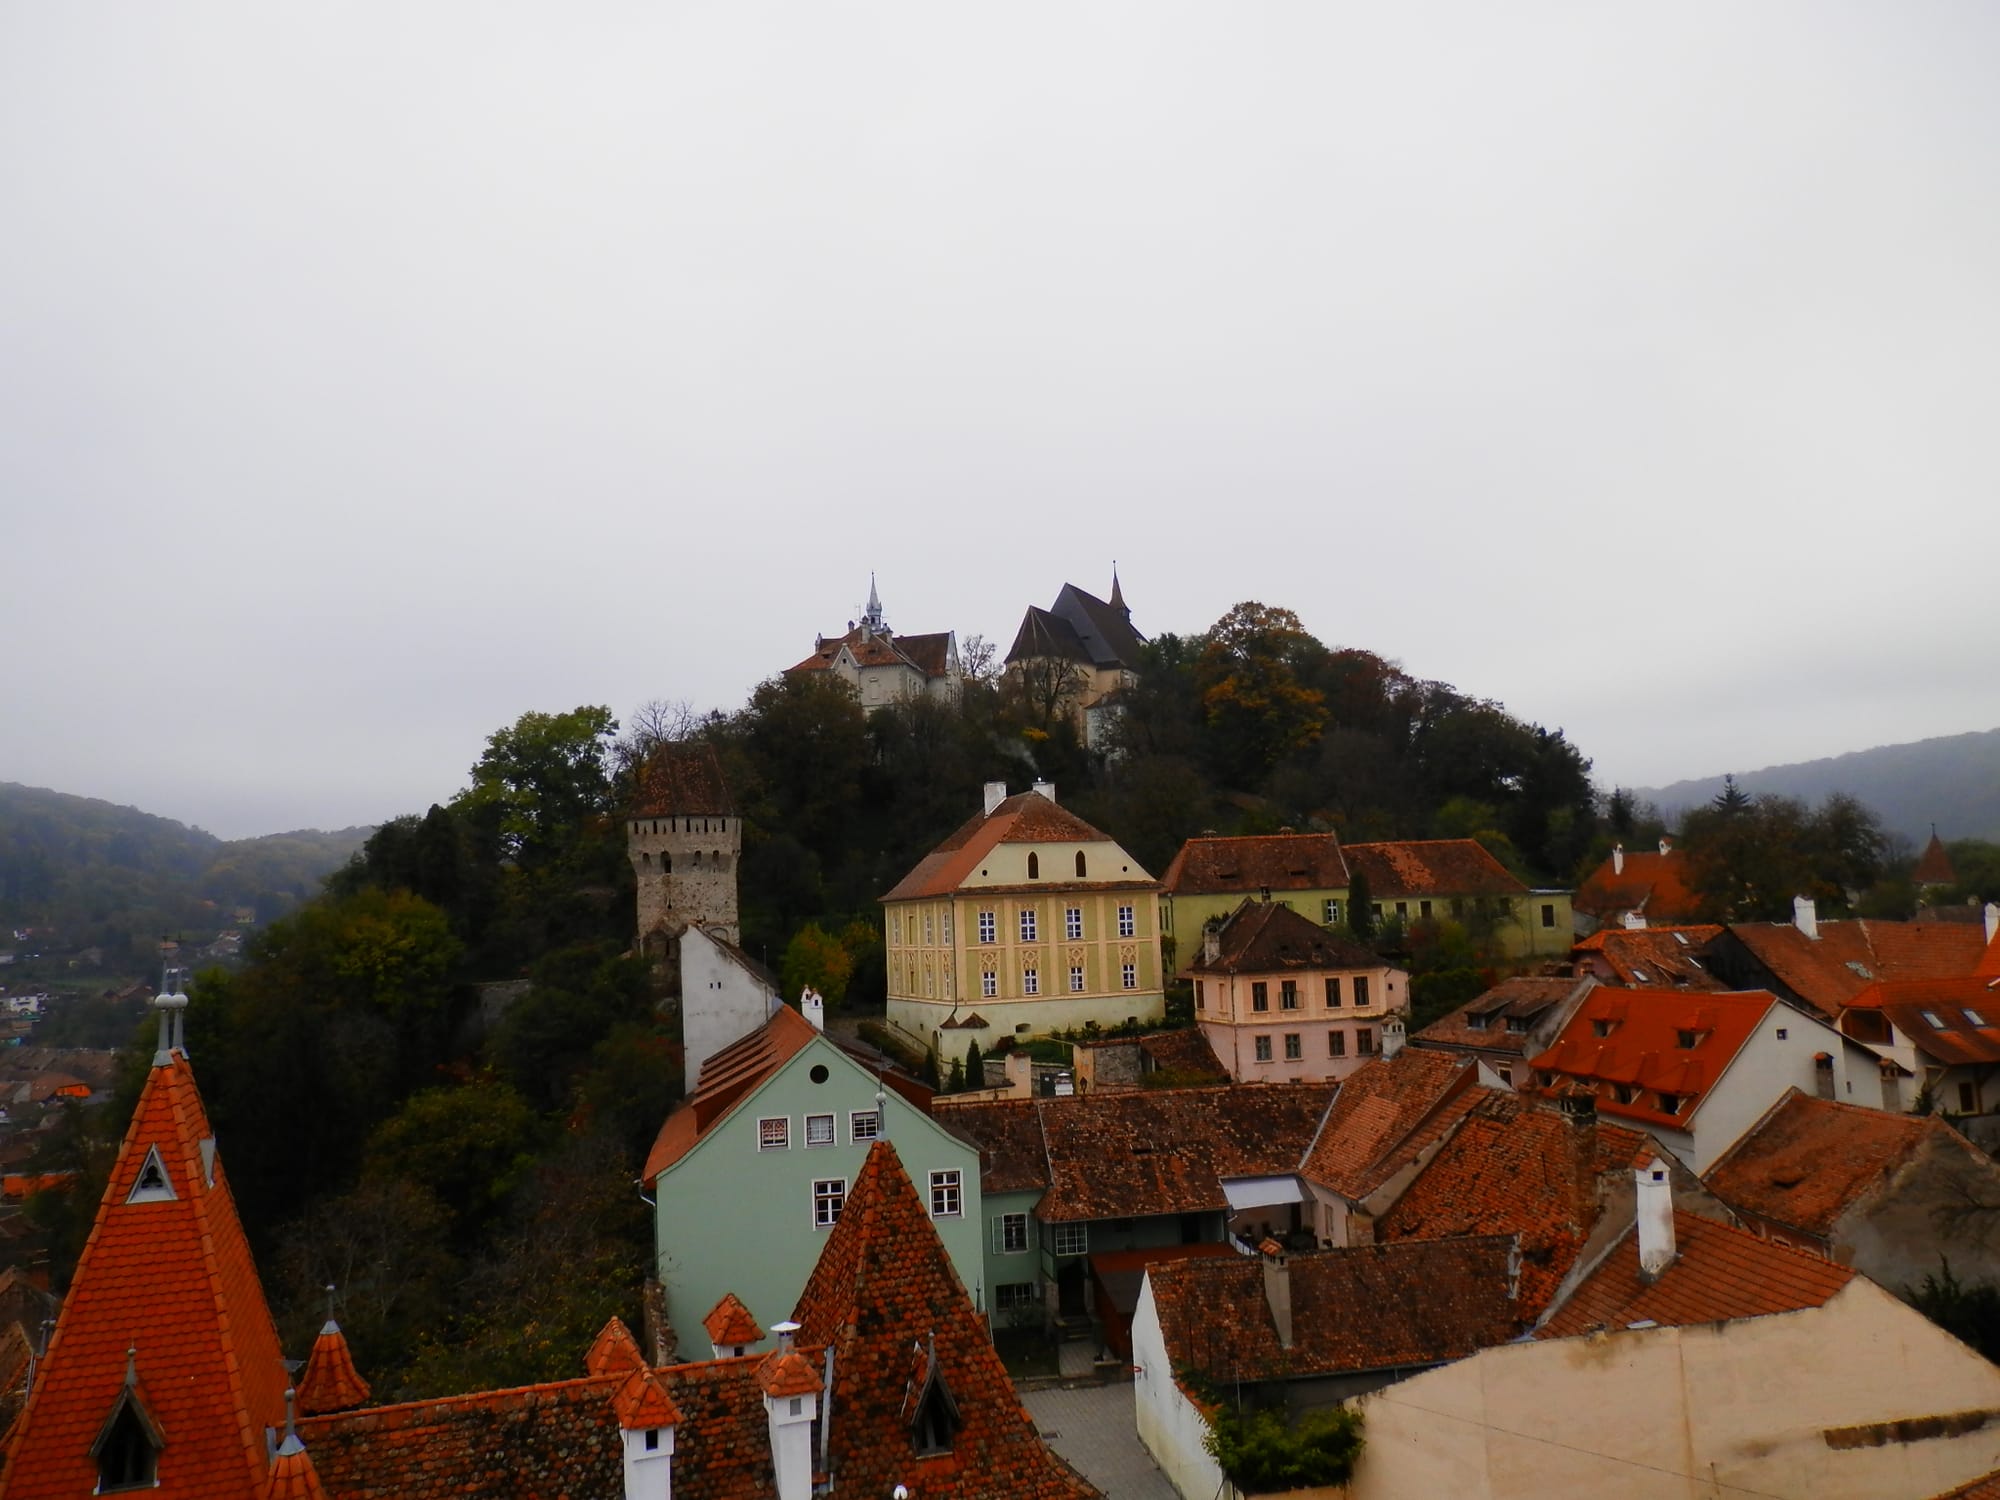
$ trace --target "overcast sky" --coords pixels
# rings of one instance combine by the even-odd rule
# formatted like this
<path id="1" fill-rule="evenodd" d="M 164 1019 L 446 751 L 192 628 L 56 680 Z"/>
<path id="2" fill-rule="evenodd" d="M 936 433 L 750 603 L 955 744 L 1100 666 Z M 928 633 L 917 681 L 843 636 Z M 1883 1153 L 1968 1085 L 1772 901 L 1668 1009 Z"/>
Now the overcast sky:
<path id="1" fill-rule="evenodd" d="M 674 697 L 725 709 L 853 616 L 874 569 L 894 628 L 1010 636 L 1066 579 L 1104 593 L 1114 557 L 1142 631 L 1198 631 L 1243 598 L 1292 606 L 1325 642 L 1369 648 L 1571 735 L 1607 783 L 1648 784 L 2000 724 L 1993 576 L 2000 424 L 2000 9 L 1988 4 L 1106 4 L 397 4 L 71 4 L 0 8 L 0 776 L 133 804 L 229 835 L 374 821 L 449 797 L 492 730 L 527 710 Z"/>

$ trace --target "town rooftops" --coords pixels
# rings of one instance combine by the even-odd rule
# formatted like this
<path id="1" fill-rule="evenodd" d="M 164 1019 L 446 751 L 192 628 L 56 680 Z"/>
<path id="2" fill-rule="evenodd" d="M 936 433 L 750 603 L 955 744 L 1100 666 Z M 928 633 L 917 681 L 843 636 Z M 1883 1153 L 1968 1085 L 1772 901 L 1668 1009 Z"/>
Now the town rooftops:
<path id="1" fill-rule="evenodd" d="M 1038 1099 L 962 1100 L 942 1095 L 934 1101 L 933 1118 L 951 1134 L 974 1145 L 980 1153 L 982 1194 L 1045 1191 L 1049 1181 L 1049 1167 Z"/>
<path id="2" fill-rule="evenodd" d="M 1887 1186 L 1894 1173 L 1929 1139 L 1954 1152 L 1978 1153 L 1939 1118 L 1893 1114 L 1813 1097 L 1793 1088 L 1711 1166 L 1704 1180 L 1711 1192 L 1731 1206 L 1825 1240 L 1842 1214 L 1873 1190 Z"/>
<path id="3" fill-rule="evenodd" d="M 1190 838 L 1181 846 L 1161 882 L 1170 895 L 1336 889 L 1346 890 L 1351 878 L 1337 838 L 1333 833 L 1292 833 L 1262 836 Z"/>
<path id="4" fill-rule="evenodd" d="M 1627 986 L 1721 990 L 1733 987 L 1711 973 L 1701 957 L 1702 947 L 1724 931 L 1717 925 L 1632 928 L 1606 927 L 1574 943 L 1571 957 L 1581 959 L 1583 967 L 1602 967 L 1610 981 Z"/>
<path id="5" fill-rule="evenodd" d="M 1481 1089 L 1473 1107 L 1374 1229 L 1382 1242 L 1501 1234 L 1519 1237 L 1522 1251 L 1520 1298 L 1527 1318 L 1539 1313 L 1567 1275 L 1602 1213 L 1599 1178 L 1641 1165 L 1655 1154 L 1640 1132 L 1569 1115 L 1552 1106 L 1510 1092 Z"/>
<path id="6" fill-rule="evenodd" d="M 1931 1061 L 1948 1065 L 1967 1065 L 2000 1062 L 2000 979 L 1963 976 L 1951 979 L 1880 981 L 1868 986 L 1850 998 L 1849 1009 L 1878 1012 Z"/>
<path id="7" fill-rule="evenodd" d="M 1812 1253 L 1771 1244 L 1750 1232 L 1677 1210 L 1672 1216 L 1676 1257 L 1656 1279 L 1641 1277 L 1637 1231 L 1628 1231 L 1599 1265 L 1588 1274 L 1536 1334 L 1541 1338 L 1571 1337 L 1598 1331 L 1656 1325 L 1683 1326 L 1757 1317 L 1821 1306 L 1851 1281 L 1856 1273 Z"/>
<path id="8" fill-rule="evenodd" d="M 1004 798 L 990 813 L 975 814 L 921 860 L 901 881 L 880 899 L 885 902 L 956 894 L 992 850 L 1004 844 L 1112 844 L 1110 837 L 1040 793 L 1032 790 Z M 1151 876 L 1127 856 L 1122 871 L 1093 870 L 1089 888 L 1155 888 Z M 1057 878 L 1060 871 L 1050 870 L 1050 879 L 1027 889 L 1060 890 L 1074 887 Z M 999 891 L 1008 887 L 980 887 Z"/>
<path id="9" fill-rule="evenodd" d="M 694 815 L 731 816 L 735 810 L 715 747 L 705 742 L 677 742 L 658 746 L 639 769 L 631 817 L 662 817 Z"/>
<path id="10" fill-rule="evenodd" d="M 927 679 L 948 676 L 953 637 L 949 631 L 905 636 L 863 624 L 850 627 L 842 637 L 820 637 L 812 654 L 786 670 L 793 673 L 833 670 L 843 653 L 859 668 L 904 666 Z"/>
<path id="11" fill-rule="evenodd" d="M 1152 1265 L 1148 1272 L 1166 1349 L 1176 1371 L 1196 1372 L 1212 1382 L 1282 1380 L 1429 1366 L 1453 1360 L 1517 1337 L 1528 1321 L 1512 1287 L 1510 1236 L 1491 1236 L 1345 1248 L 1289 1256 L 1279 1275 L 1287 1278 L 1292 1346 L 1283 1345 L 1267 1291 L 1265 1257 L 1198 1258 Z"/>
<path id="12" fill-rule="evenodd" d="M 1476 841 L 1465 839 L 1347 844 L 1344 854 L 1350 871 L 1366 875 L 1371 901 L 1412 897 L 1489 896 L 1519 896 L 1527 894 L 1527 887 Z"/>
<path id="13" fill-rule="evenodd" d="M 1726 932 L 1793 994 L 1831 1019 L 1860 992 L 1878 980 L 1946 978 L 1974 973 L 1987 946 L 1983 927 L 1971 924 L 1902 922 L 1853 919 L 1815 923 L 1817 937 L 1809 936 L 1795 923 L 1732 924 Z"/>
<path id="14" fill-rule="evenodd" d="M 1279 902 L 1246 900 L 1223 921 L 1217 933 L 1217 954 L 1209 959 L 1205 944 L 1196 947 L 1194 959 L 1185 967 L 1188 974 L 1259 974 L 1313 970 L 1374 970 L 1386 967 L 1385 960 L 1370 949 L 1348 937 L 1334 933 Z"/>
<path id="15" fill-rule="evenodd" d="M 1686 883 L 1687 855 L 1663 841 L 1658 851 L 1613 852 L 1591 873 L 1573 894 L 1573 909 L 1608 922 L 1628 911 L 1638 912 L 1649 921 L 1666 924 L 1690 922 L 1700 915 L 1700 901 Z"/>
<path id="16" fill-rule="evenodd" d="M 1781 1003 L 1767 991 L 1698 994 L 1600 987 L 1587 996 L 1548 1050 L 1531 1060 L 1536 1073 L 1595 1085 L 1598 1112 L 1634 1121 L 1649 1128 L 1687 1129 L 1708 1095 L 1767 1014 Z"/>
<path id="17" fill-rule="evenodd" d="M 1533 1032 L 1566 1002 L 1591 988 L 1593 981 L 1588 978 L 1519 976 L 1505 979 L 1465 1005 L 1425 1027 L 1410 1039 L 1414 1045 L 1438 1048 L 1473 1049 L 1520 1056 L 1530 1047 Z"/>
<path id="18" fill-rule="evenodd" d="M 715 1053 L 703 1063 L 695 1092 L 666 1117 L 643 1168 L 642 1179 L 649 1184 L 679 1161 L 730 1112 L 822 1033 L 790 1006 L 779 1006 L 763 1025 Z"/>
<path id="19" fill-rule="evenodd" d="M 1299 1174 L 1350 1199 L 1361 1201 L 1443 1135 L 1477 1100 L 1477 1064 L 1448 1053 L 1407 1048 L 1392 1057 L 1377 1057 L 1346 1077 L 1299 1167 Z"/>

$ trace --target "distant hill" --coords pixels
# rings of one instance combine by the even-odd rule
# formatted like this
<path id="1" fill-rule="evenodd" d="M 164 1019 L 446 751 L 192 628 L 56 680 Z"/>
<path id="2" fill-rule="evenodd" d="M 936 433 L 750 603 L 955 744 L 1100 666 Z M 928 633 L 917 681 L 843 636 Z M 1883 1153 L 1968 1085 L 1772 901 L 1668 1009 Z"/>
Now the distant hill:
<path id="1" fill-rule="evenodd" d="M 131 807 L 10 783 L 0 783 L 0 949 L 15 947 L 14 930 L 35 929 L 35 946 L 66 953 L 101 947 L 107 968 L 117 971 L 148 967 L 160 936 L 173 933 L 206 942 L 221 930 L 272 921 L 315 893 L 326 875 L 343 864 L 373 830 L 301 831 L 233 841 Z"/>
<path id="2" fill-rule="evenodd" d="M 1886 828 L 1921 845 L 1928 837 L 1933 822 L 1944 839 L 1977 838 L 2000 840 L 2000 728 L 1881 747 L 1825 759 L 1734 773 L 1739 786 L 1751 794 L 1773 792 L 1815 802 L 1834 790 L 1849 793 L 1877 813 Z M 1722 774 L 1636 791 L 1640 797 L 1655 802 L 1669 818 L 1720 793 Z"/>

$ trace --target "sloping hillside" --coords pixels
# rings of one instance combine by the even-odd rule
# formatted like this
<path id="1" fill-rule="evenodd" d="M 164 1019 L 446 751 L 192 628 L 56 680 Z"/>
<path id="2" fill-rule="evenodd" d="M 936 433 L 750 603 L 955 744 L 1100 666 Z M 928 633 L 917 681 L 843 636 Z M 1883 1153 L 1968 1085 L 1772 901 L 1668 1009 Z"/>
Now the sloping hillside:
<path id="1" fill-rule="evenodd" d="M 1851 794 L 1880 815 L 1885 827 L 1922 844 L 1934 823 L 1942 837 L 2000 839 L 2000 728 L 1881 747 L 1815 761 L 1735 772 L 1737 783 L 1750 794 L 1773 792 L 1815 802 L 1833 790 Z M 1639 789 L 1639 796 L 1654 802 L 1669 816 L 1714 797 L 1722 789 L 1722 773 L 1653 789 Z"/>

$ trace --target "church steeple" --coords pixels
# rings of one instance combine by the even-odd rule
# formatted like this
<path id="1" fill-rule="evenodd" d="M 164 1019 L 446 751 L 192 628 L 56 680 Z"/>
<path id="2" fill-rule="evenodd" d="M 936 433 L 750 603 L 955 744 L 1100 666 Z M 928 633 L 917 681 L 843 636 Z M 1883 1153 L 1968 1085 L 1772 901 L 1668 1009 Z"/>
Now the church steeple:
<path id="1" fill-rule="evenodd" d="M 1130 611 L 1124 600 L 1115 560 L 1113 567 L 1113 582 L 1108 603 L 1114 608 L 1117 609 L 1129 620 Z"/>
<path id="2" fill-rule="evenodd" d="M 874 572 L 871 571 L 870 592 L 862 620 L 871 633 L 878 634 L 884 632 L 883 608 L 879 599 Z"/>

